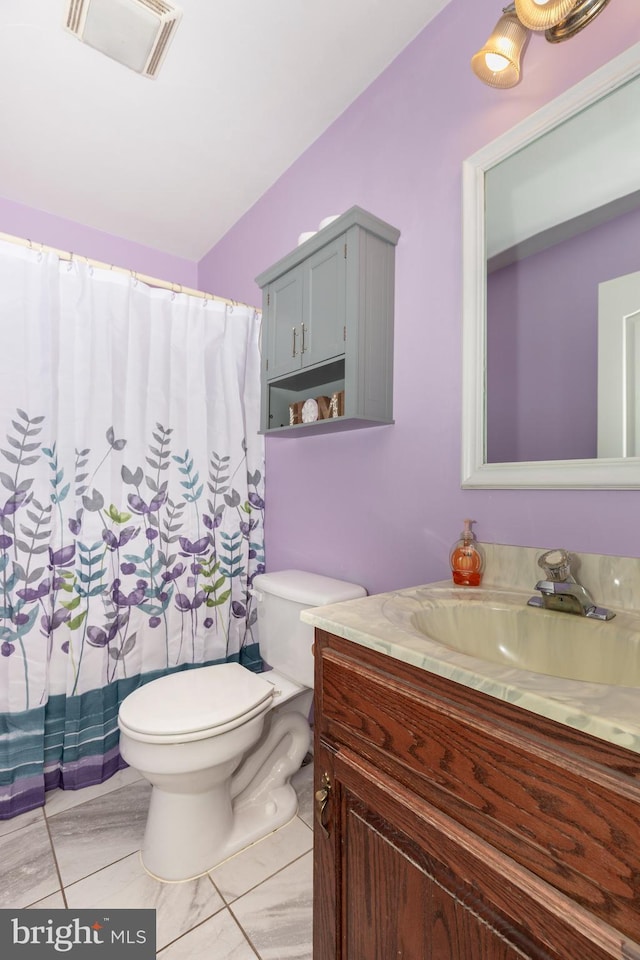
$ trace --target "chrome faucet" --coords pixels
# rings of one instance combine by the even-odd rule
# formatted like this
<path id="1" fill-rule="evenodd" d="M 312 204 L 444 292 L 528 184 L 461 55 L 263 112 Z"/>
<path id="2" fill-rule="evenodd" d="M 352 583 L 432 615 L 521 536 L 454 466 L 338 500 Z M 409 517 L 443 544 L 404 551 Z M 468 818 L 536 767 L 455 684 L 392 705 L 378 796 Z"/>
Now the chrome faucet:
<path id="1" fill-rule="evenodd" d="M 545 578 L 537 582 L 535 588 L 542 595 L 531 597 L 528 601 L 528 605 L 592 618 L 605 621 L 613 618 L 615 613 L 605 608 L 597 606 L 584 586 L 578 583 L 571 573 L 570 565 L 573 558 L 571 554 L 561 549 L 553 549 L 539 556 L 538 565 L 545 571 Z"/>

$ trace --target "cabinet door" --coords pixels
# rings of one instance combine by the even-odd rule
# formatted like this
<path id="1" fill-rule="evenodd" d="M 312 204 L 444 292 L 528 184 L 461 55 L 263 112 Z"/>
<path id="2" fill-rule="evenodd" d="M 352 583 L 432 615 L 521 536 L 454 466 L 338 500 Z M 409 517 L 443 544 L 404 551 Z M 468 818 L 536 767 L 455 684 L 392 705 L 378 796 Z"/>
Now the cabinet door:
<path id="1" fill-rule="evenodd" d="M 317 364 L 341 356 L 345 351 L 346 315 L 346 242 L 343 236 L 322 248 L 310 257 L 305 264 L 305 292 L 303 365 Z"/>
<path id="2" fill-rule="evenodd" d="M 267 350 L 268 365 L 267 370 L 267 380 L 295 371 L 300 368 L 302 361 L 302 331 L 301 320 L 303 312 L 304 263 L 278 278 L 270 284 L 267 290 L 267 335 L 268 339 Z"/>
<path id="3" fill-rule="evenodd" d="M 339 960 L 342 956 L 339 943 L 340 935 L 339 905 L 341 893 L 341 878 L 337 871 L 340 860 L 339 849 L 341 835 L 340 818 L 340 784 L 335 781 L 332 752 L 320 739 L 316 727 L 314 747 L 314 789 L 315 795 L 313 909 L 313 960 Z M 323 795 L 323 777 L 327 777 L 331 790 L 326 807 L 320 810 L 318 797 Z"/>
<path id="4" fill-rule="evenodd" d="M 326 831 L 316 822 L 314 848 L 314 960 L 388 960 L 399 956 L 406 960 L 560 960 L 579 956 L 593 960 L 610 959 L 612 954 L 584 943 L 581 936 L 562 938 L 557 948 L 549 946 L 549 934 L 532 898 L 519 881 L 530 876 L 471 835 L 455 821 L 413 795 L 356 753 L 320 739 L 315 757 L 317 789 L 325 766 L 331 781 L 330 803 L 324 818 Z"/>

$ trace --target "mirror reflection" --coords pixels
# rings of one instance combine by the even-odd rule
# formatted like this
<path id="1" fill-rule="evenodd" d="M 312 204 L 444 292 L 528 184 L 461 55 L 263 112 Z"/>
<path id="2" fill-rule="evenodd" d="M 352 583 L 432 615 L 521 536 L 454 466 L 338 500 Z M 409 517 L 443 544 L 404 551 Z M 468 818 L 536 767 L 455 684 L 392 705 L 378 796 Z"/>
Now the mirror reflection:
<path id="1" fill-rule="evenodd" d="M 636 77 L 529 142 L 485 172 L 486 342 L 485 463 L 494 464 L 537 461 L 589 460 L 605 457 L 634 457 L 640 455 L 640 381 L 636 387 L 636 369 L 640 371 L 640 77 Z"/>

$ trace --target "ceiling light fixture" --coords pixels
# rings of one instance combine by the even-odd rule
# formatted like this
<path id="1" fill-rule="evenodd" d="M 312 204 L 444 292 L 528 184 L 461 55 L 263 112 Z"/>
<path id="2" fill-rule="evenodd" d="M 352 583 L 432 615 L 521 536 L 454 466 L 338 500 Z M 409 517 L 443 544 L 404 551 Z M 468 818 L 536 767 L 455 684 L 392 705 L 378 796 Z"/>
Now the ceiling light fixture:
<path id="1" fill-rule="evenodd" d="M 608 4 L 609 0 L 517 0 L 503 9 L 503 14 L 483 48 L 474 55 L 471 61 L 472 68 L 477 77 L 490 86 L 504 88 L 515 86 L 520 80 L 520 60 L 531 31 L 544 31 L 547 41 L 554 43 L 569 39 L 586 26 Z"/>
<path id="2" fill-rule="evenodd" d="M 529 36 L 529 31 L 525 28 L 516 15 L 513 4 L 504 10 L 503 14 L 482 49 L 475 54 L 471 62 L 473 71 L 482 81 L 491 86 L 503 88 L 513 87 L 520 79 L 520 57 Z"/>
<path id="3" fill-rule="evenodd" d="M 147 77 L 156 77 L 182 15 L 182 11 L 174 5 L 163 0 L 68 0 L 65 27 L 83 42 L 133 70 Z"/>

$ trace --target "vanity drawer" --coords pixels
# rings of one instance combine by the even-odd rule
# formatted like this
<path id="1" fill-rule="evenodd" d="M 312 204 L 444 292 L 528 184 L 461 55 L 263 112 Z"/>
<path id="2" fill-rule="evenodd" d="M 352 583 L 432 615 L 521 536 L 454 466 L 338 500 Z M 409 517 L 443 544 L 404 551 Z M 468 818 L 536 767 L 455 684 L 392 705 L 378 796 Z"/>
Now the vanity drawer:
<path id="1" fill-rule="evenodd" d="M 431 805 L 613 927 L 640 941 L 640 756 L 363 647 L 316 630 L 316 722 L 321 737 L 340 755 L 341 746 L 353 751 L 426 804 Z"/>

